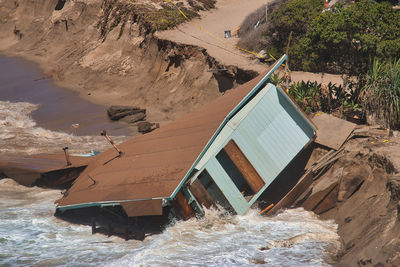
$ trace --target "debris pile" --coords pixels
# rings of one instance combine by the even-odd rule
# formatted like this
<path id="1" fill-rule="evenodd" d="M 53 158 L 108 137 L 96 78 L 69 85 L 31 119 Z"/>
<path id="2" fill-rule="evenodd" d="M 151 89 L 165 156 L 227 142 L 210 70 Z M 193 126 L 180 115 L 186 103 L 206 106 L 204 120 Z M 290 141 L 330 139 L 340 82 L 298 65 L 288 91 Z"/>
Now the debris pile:
<path id="1" fill-rule="evenodd" d="M 302 207 L 319 215 L 321 219 L 335 220 L 338 225 L 338 233 L 341 237 L 343 247 L 336 256 L 340 266 L 349 266 L 364 265 L 368 262 L 372 266 L 399 266 L 400 260 L 398 253 L 400 245 L 399 233 L 400 229 L 400 177 L 398 173 L 400 163 L 398 150 L 400 141 L 395 132 L 375 126 L 357 125 L 326 114 L 319 113 L 313 120 L 317 127 L 317 138 L 312 146 L 312 151 L 309 162 L 305 168 L 305 173 L 295 186 L 270 210 L 266 214 L 270 215 L 285 207 Z"/>

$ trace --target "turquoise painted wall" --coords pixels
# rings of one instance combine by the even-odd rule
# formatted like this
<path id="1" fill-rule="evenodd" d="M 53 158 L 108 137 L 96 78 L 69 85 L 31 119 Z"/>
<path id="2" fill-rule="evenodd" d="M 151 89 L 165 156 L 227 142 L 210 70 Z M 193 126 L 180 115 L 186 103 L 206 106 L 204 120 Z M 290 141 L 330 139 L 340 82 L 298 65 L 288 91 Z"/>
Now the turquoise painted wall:
<path id="1" fill-rule="evenodd" d="M 268 186 L 290 162 L 303 148 L 315 134 L 315 128 L 297 108 L 294 104 L 281 89 L 276 87 L 272 84 L 268 84 L 227 123 L 203 157 L 197 165 L 196 169 L 200 170 L 197 175 L 201 173 L 205 168 L 213 178 L 215 182 L 228 200 L 237 214 L 244 214 Z M 249 201 L 244 198 L 215 157 L 219 152 L 232 138 L 254 167 L 265 182 L 265 186 Z M 194 176 L 192 182 L 198 177 Z"/>

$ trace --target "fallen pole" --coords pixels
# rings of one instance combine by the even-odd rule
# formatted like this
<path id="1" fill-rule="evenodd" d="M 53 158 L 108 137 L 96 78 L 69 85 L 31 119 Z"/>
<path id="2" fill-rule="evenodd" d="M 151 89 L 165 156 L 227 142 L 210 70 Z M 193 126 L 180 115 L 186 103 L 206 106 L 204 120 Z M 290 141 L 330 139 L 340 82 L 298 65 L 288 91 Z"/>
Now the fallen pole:
<path id="1" fill-rule="evenodd" d="M 68 152 L 68 147 L 64 147 L 63 149 L 65 156 L 67 164 L 67 166 L 73 165 L 72 164 L 72 162 L 71 164 Z"/>
<path id="2" fill-rule="evenodd" d="M 101 133 L 102 136 L 106 136 L 105 137 L 110 143 L 119 154 L 121 156 L 123 153 L 115 144 L 111 138 L 107 133 L 106 130 L 103 130 Z"/>

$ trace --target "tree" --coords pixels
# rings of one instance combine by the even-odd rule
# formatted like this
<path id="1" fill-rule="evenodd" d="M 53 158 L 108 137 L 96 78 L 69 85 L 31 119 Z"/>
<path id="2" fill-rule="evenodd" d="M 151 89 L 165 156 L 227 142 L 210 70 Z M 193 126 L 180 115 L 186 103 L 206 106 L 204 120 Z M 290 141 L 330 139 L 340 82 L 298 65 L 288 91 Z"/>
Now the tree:
<path id="1" fill-rule="evenodd" d="M 321 0 L 294 0 L 283 4 L 271 14 L 271 20 L 269 28 L 265 34 L 274 48 L 274 53 L 282 53 L 284 46 L 285 48 L 291 31 L 293 32 L 292 41 L 295 42 L 307 32 L 311 21 L 320 14 L 324 6 L 323 1 Z"/>
<path id="2" fill-rule="evenodd" d="M 370 59 L 374 57 L 398 57 L 400 50 L 400 14 L 393 10 L 388 2 L 379 3 L 375 3 L 368 0 L 361 0 L 360 2 L 352 3 L 346 7 L 340 5 L 315 17 L 311 23 L 308 31 L 295 46 L 291 50 L 297 67 L 307 70 L 313 70 L 330 69 L 336 72 L 340 72 L 344 68 L 349 72 L 353 73 L 366 70 Z M 312 55 L 308 59 L 307 55 Z"/>

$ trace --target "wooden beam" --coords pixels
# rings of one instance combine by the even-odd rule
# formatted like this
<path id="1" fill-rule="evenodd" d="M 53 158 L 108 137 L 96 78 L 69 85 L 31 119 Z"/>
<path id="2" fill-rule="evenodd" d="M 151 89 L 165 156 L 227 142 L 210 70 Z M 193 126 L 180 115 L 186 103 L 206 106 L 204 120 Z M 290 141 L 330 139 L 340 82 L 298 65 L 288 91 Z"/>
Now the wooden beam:
<path id="1" fill-rule="evenodd" d="M 195 214 L 184 195 L 181 191 L 179 191 L 176 196 L 172 204 L 177 215 L 179 217 L 182 219 L 186 220 L 194 216 L 195 216 Z"/>
<path id="2" fill-rule="evenodd" d="M 261 177 L 257 172 L 253 166 L 234 141 L 230 140 L 224 148 L 225 151 L 229 157 L 239 170 L 243 176 L 254 193 L 256 193 L 266 184 Z"/>
<path id="3" fill-rule="evenodd" d="M 212 206 L 216 206 L 212 198 L 207 191 L 200 181 L 197 178 L 190 186 L 190 190 L 200 204 L 207 208 L 209 208 Z"/>

